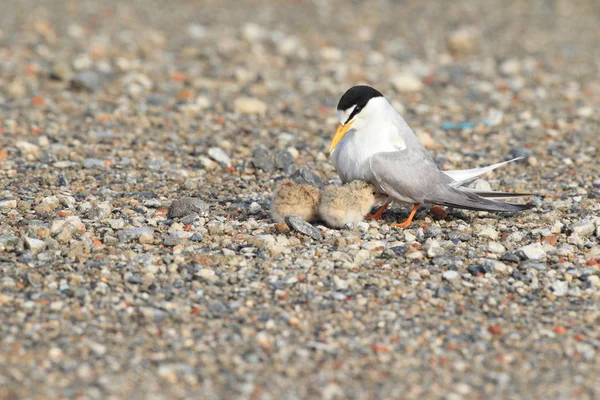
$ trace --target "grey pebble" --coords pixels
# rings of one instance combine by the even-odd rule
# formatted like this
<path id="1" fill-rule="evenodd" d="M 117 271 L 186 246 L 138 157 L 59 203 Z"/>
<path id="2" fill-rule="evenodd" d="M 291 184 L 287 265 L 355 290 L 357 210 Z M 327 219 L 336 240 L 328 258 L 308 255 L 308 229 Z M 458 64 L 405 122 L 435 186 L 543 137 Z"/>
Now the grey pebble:
<path id="1" fill-rule="evenodd" d="M 274 171 L 275 167 L 275 163 L 271 155 L 269 150 L 263 145 L 259 145 L 254 148 L 252 155 L 252 162 L 255 167 L 260 169 L 268 173 Z"/>
<path id="2" fill-rule="evenodd" d="M 205 202 L 199 198 L 187 197 L 181 198 L 183 199 L 173 201 L 169 208 L 168 215 L 169 218 L 179 218 L 194 214 L 201 215 L 206 215 L 209 209 L 209 205 Z"/>
<path id="3" fill-rule="evenodd" d="M 149 227 L 138 227 L 136 228 L 132 228 L 119 231 L 117 234 L 118 239 L 122 242 L 130 242 L 138 239 L 142 234 L 147 233 L 154 234 L 154 230 Z"/>
<path id="4" fill-rule="evenodd" d="M 316 240 L 322 240 L 322 235 L 319 229 L 316 228 L 312 225 L 299 217 L 295 216 L 290 216 L 285 218 L 285 222 L 287 223 L 290 228 L 300 233 L 311 237 Z"/>
<path id="5" fill-rule="evenodd" d="M 83 71 L 78 73 L 74 79 L 73 78 L 72 84 L 75 88 L 79 89 L 83 88 L 93 92 L 99 90 L 102 86 L 104 80 L 100 73 L 93 71 Z"/>
<path id="6" fill-rule="evenodd" d="M 297 183 L 302 184 L 309 184 L 321 188 L 323 187 L 323 183 L 319 176 L 317 175 L 311 170 L 306 166 L 302 166 L 292 174 L 291 174 L 290 178 Z"/>
<path id="7" fill-rule="evenodd" d="M 212 147 L 208 150 L 208 154 L 210 158 L 219 163 L 222 167 L 226 168 L 231 166 L 231 160 L 228 154 L 222 149 L 218 147 Z"/>
<path id="8" fill-rule="evenodd" d="M 274 163 L 276 168 L 278 169 L 285 170 L 292 165 L 295 161 L 291 154 L 286 150 L 276 150 L 274 156 Z"/>

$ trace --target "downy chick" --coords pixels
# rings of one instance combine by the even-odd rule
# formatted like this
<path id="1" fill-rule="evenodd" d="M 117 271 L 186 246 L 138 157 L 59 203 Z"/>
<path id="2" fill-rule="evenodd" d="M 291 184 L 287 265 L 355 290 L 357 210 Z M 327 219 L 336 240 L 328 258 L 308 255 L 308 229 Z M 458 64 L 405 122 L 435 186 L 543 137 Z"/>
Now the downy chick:
<path id="1" fill-rule="evenodd" d="M 378 193 L 374 186 L 364 181 L 356 180 L 344 185 L 331 185 L 327 186 L 322 190 L 321 199 L 319 206 L 319 214 L 322 220 L 324 221 L 331 227 L 339 228 L 348 223 L 356 223 L 362 221 L 376 203 Z"/>
<path id="2" fill-rule="evenodd" d="M 273 219 L 278 222 L 283 222 L 286 216 L 297 216 L 308 222 L 316 220 L 318 216 L 318 206 L 320 199 L 320 193 L 319 188 L 309 184 L 300 184 L 295 182 L 291 179 L 283 179 L 277 187 L 272 199 L 271 210 L 271 214 Z"/>

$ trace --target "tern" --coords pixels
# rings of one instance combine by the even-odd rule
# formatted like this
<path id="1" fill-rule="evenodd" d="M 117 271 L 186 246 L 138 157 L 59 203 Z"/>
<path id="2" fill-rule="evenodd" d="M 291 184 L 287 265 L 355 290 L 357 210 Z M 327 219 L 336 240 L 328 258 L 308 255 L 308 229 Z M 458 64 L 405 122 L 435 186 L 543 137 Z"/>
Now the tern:
<path id="1" fill-rule="evenodd" d="M 462 186 L 483 174 L 519 158 L 485 167 L 467 170 L 445 171 L 440 170 L 429 153 L 400 114 L 391 105 L 380 92 L 369 86 L 353 86 L 341 98 L 337 107 L 340 124 L 331 142 L 328 153 L 337 172 L 343 182 L 363 180 L 373 184 L 379 192 L 398 202 L 412 204 L 413 208 L 405 221 L 391 226 L 406 227 L 410 225 L 418 208 L 422 204 L 439 205 L 470 210 L 494 212 L 513 212 L 531 209 L 534 205 L 499 202 L 494 199 L 526 196 L 530 194 L 474 190 Z M 366 219 L 378 219 L 390 203 L 389 201 L 376 213 Z"/>

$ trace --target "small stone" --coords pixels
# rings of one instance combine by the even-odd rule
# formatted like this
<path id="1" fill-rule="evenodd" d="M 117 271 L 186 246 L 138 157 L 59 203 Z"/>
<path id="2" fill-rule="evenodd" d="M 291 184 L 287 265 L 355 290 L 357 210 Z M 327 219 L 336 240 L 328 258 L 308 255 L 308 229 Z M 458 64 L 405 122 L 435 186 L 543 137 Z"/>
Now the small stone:
<path id="1" fill-rule="evenodd" d="M 505 261 L 509 262 L 518 263 L 520 260 L 520 258 L 516 255 L 510 252 L 507 252 L 503 254 L 503 255 L 500 259 L 501 261 Z"/>
<path id="2" fill-rule="evenodd" d="M 10 251 L 15 249 L 19 244 L 20 240 L 20 238 L 16 236 L 0 236 L 0 250 L 6 251 Z"/>
<path id="3" fill-rule="evenodd" d="M 196 232 L 191 236 L 189 240 L 195 242 L 202 242 L 203 240 L 203 236 Z"/>
<path id="4" fill-rule="evenodd" d="M 248 97 L 238 97 L 234 102 L 233 108 L 236 113 L 243 114 L 249 114 L 265 115 L 267 108 L 267 104 L 259 99 Z"/>
<path id="5" fill-rule="evenodd" d="M 17 208 L 17 200 L 0 200 L 0 210 L 9 210 Z"/>
<path id="6" fill-rule="evenodd" d="M 456 56 L 465 55 L 471 54 L 476 49 L 478 42 L 478 33 L 475 29 L 466 27 L 462 27 L 454 31 L 449 34 L 447 40 L 448 48 L 451 54 Z"/>
<path id="7" fill-rule="evenodd" d="M 401 92 L 414 92 L 419 91 L 423 88 L 423 84 L 421 80 L 416 76 L 412 74 L 408 73 L 401 73 L 391 78 L 391 83 L 395 89 Z"/>
<path id="8" fill-rule="evenodd" d="M 256 202 L 252 202 L 249 206 L 248 209 L 248 214 L 251 215 L 255 215 L 261 212 L 262 211 L 262 207 Z"/>
<path id="9" fill-rule="evenodd" d="M 133 284 L 142 284 L 143 282 L 142 278 L 139 275 L 135 274 L 130 274 L 126 279 L 127 282 Z"/>
<path id="10" fill-rule="evenodd" d="M 421 279 L 421 275 L 415 271 L 411 271 L 407 276 L 409 280 L 414 281 L 420 281 Z"/>
<path id="11" fill-rule="evenodd" d="M 589 286 L 597 288 L 600 288 L 600 277 L 596 275 L 589 275 L 586 280 L 586 282 Z"/>
<path id="12" fill-rule="evenodd" d="M 593 235 L 595 231 L 595 226 L 593 222 L 594 221 L 585 220 L 587 221 L 582 221 L 573 225 L 571 228 L 572 231 L 581 237 L 587 237 Z"/>
<path id="13" fill-rule="evenodd" d="M 209 205 L 205 202 L 199 198 L 187 197 L 181 198 L 183 199 L 173 201 L 173 202 L 169 208 L 168 217 L 171 218 L 181 218 L 193 214 L 197 214 L 201 216 L 208 216 Z"/>
<path id="14" fill-rule="evenodd" d="M 275 168 L 274 161 L 269 151 L 264 145 L 259 145 L 254 148 L 252 156 L 252 162 L 255 167 L 260 169 L 266 172 L 272 172 Z"/>
<path id="15" fill-rule="evenodd" d="M 564 281 L 559 280 L 552 283 L 551 287 L 553 294 L 560 297 L 561 296 L 565 296 L 568 292 L 569 287 L 569 283 L 566 281 Z"/>
<path id="16" fill-rule="evenodd" d="M 211 147 L 208 151 L 208 156 L 212 159 L 219 163 L 222 167 L 226 168 L 231 166 L 231 160 L 230 158 L 225 151 L 218 147 Z"/>
<path id="17" fill-rule="evenodd" d="M 515 252 L 516 255 L 525 260 L 540 260 L 546 257 L 546 252 L 540 243 L 534 243 L 523 247 L 519 249 Z"/>
<path id="18" fill-rule="evenodd" d="M 85 89 L 92 92 L 99 90 L 102 86 L 103 81 L 102 77 L 99 72 L 93 71 L 82 71 L 77 74 L 75 78 L 72 82 L 72 86 L 76 89 Z"/>
<path id="19" fill-rule="evenodd" d="M 28 160 L 36 160 L 40 159 L 41 155 L 41 148 L 34 144 L 24 141 L 18 141 L 15 145 L 23 154 Z"/>
<path id="20" fill-rule="evenodd" d="M 140 244 L 150 244 L 154 242 L 154 234 L 150 232 L 144 232 L 139 236 L 138 240 Z"/>
<path id="21" fill-rule="evenodd" d="M 199 221 L 200 217 L 197 213 L 192 213 L 190 214 L 185 216 L 180 219 L 181 224 L 185 225 L 192 224 L 197 223 L 195 222 Z"/>
<path id="22" fill-rule="evenodd" d="M 73 76 L 73 72 L 69 64 L 65 62 L 59 61 L 53 64 L 50 73 L 50 77 L 53 79 L 63 81 L 67 81 L 71 80 Z"/>
<path id="23" fill-rule="evenodd" d="M 508 76 L 514 75 L 518 75 L 520 73 L 521 69 L 521 64 L 518 60 L 514 59 L 508 59 L 506 60 L 500 64 L 499 70 L 501 74 Z"/>
<path id="24" fill-rule="evenodd" d="M 120 231 L 117 234 L 118 239 L 122 242 L 130 242 L 134 240 L 139 240 L 140 236 L 146 233 L 154 234 L 154 230 L 152 228 L 144 226 L 146 227 L 142 227 L 132 228 Z"/>
<path id="25" fill-rule="evenodd" d="M 164 240 L 164 244 L 167 246 L 175 246 L 181 243 L 183 239 L 176 234 L 169 234 Z"/>
<path id="26" fill-rule="evenodd" d="M 195 275 L 210 283 L 215 282 L 219 279 L 214 270 L 206 268 L 203 268 L 198 271 Z"/>
<path id="27" fill-rule="evenodd" d="M 500 243 L 498 242 L 489 242 L 487 247 L 488 251 L 498 254 L 502 254 L 506 252 L 506 248 Z"/>
<path id="28" fill-rule="evenodd" d="M 487 238 L 494 240 L 498 239 L 499 237 L 498 231 L 489 226 L 485 226 L 481 227 L 480 225 L 477 235 L 478 237 Z"/>
<path id="29" fill-rule="evenodd" d="M 300 233 L 311 237 L 316 240 L 322 240 L 322 235 L 320 231 L 309 223 L 305 221 L 299 217 L 295 216 L 289 216 L 285 217 L 285 221 L 290 228 Z"/>
<path id="30" fill-rule="evenodd" d="M 275 152 L 274 160 L 275 166 L 276 168 L 284 170 L 290 166 L 295 162 L 295 160 L 287 150 L 279 150 Z"/>
<path id="31" fill-rule="evenodd" d="M 449 271 L 445 271 L 442 275 L 443 279 L 450 281 L 455 279 L 459 277 L 459 273 L 457 271 L 451 270 L 447 270 Z"/>
<path id="32" fill-rule="evenodd" d="M 47 244 L 42 240 L 37 239 L 29 237 L 25 237 L 25 242 L 26 248 L 30 249 L 33 253 L 38 253 L 46 249 Z"/>
<path id="33" fill-rule="evenodd" d="M 302 166 L 291 175 L 290 178 L 299 184 L 309 184 L 321 188 L 324 186 L 319 176 L 315 174 L 312 170 L 305 166 Z"/>
<path id="34" fill-rule="evenodd" d="M 107 224 L 112 228 L 110 229 L 123 229 L 125 226 L 125 221 L 126 220 L 118 218 L 120 219 L 106 219 L 102 221 Z"/>
<path id="35" fill-rule="evenodd" d="M 481 265 L 472 265 L 468 267 L 467 266 L 467 270 L 472 276 L 477 276 L 488 273 L 491 269 L 492 268 Z"/>
<path id="36" fill-rule="evenodd" d="M 101 219 L 99 220 L 105 219 L 109 217 L 112 211 L 112 210 L 111 206 L 109 202 L 102 202 L 91 208 L 88 212 L 88 218 L 93 219 Z M 116 228 L 119 229 L 121 228 Z"/>
<path id="37" fill-rule="evenodd" d="M 58 187 L 65 187 L 69 186 L 69 182 L 68 181 L 64 175 L 59 175 L 56 180 L 54 184 Z"/>
<path id="38" fill-rule="evenodd" d="M 336 290 L 341 291 L 347 290 L 349 286 L 348 282 L 347 281 L 342 279 L 335 275 L 333 277 Z"/>
<path id="39" fill-rule="evenodd" d="M 106 164 L 103 160 L 91 158 L 88 158 L 83 161 L 83 164 L 84 168 L 89 169 L 105 169 L 107 165 Z"/>
<path id="40" fill-rule="evenodd" d="M 36 271 L 31 271 L 27 273 L 27 280 L 30 285 L 35 288 L 41 288 L 44 281 L 44 280 L 43 276 L 38 272 Z"/>

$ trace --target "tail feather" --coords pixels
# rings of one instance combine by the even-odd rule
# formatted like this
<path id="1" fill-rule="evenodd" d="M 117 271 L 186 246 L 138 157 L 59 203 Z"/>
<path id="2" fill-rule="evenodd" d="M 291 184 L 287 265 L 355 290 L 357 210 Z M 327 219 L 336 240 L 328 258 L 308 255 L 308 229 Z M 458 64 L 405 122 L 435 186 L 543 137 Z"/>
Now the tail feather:
<path id="1" fill-rule="evenodd" d="M 427 202 L 450 207 L 477 211 L 500 212 L 515 212 L 527 210 L 536 207 L 531 204 L 522 204 L 506 203 L 485 198 L 469 190 L 465 191 L 461 188 L 455 188 L 447 186 L 443 191 L 427 198 Z"/>
<path id="2" fill-rule="evenodd" d="M 523 197 L 532 196 L 532 193 L 514 193 L 510 192 L 492 191 L 479 190 L 475 189 L 467 188 L 460 187 L 459 190 L 466 192 L 471 192 L 488 199 L 501 199 L 516 198 Z"/>
<path id="3" fill-rule="evenodd" d="M 456 181 L 452 186 L 457 187 L 465 185 L 473 181 L 482 175 L 493 170 L 512 162 L 520 160 L 525 157 L 518 157 L 513 159 L 499 163 L 484 167 L 464 170 L 455 170 L 441 171 Z"/>

